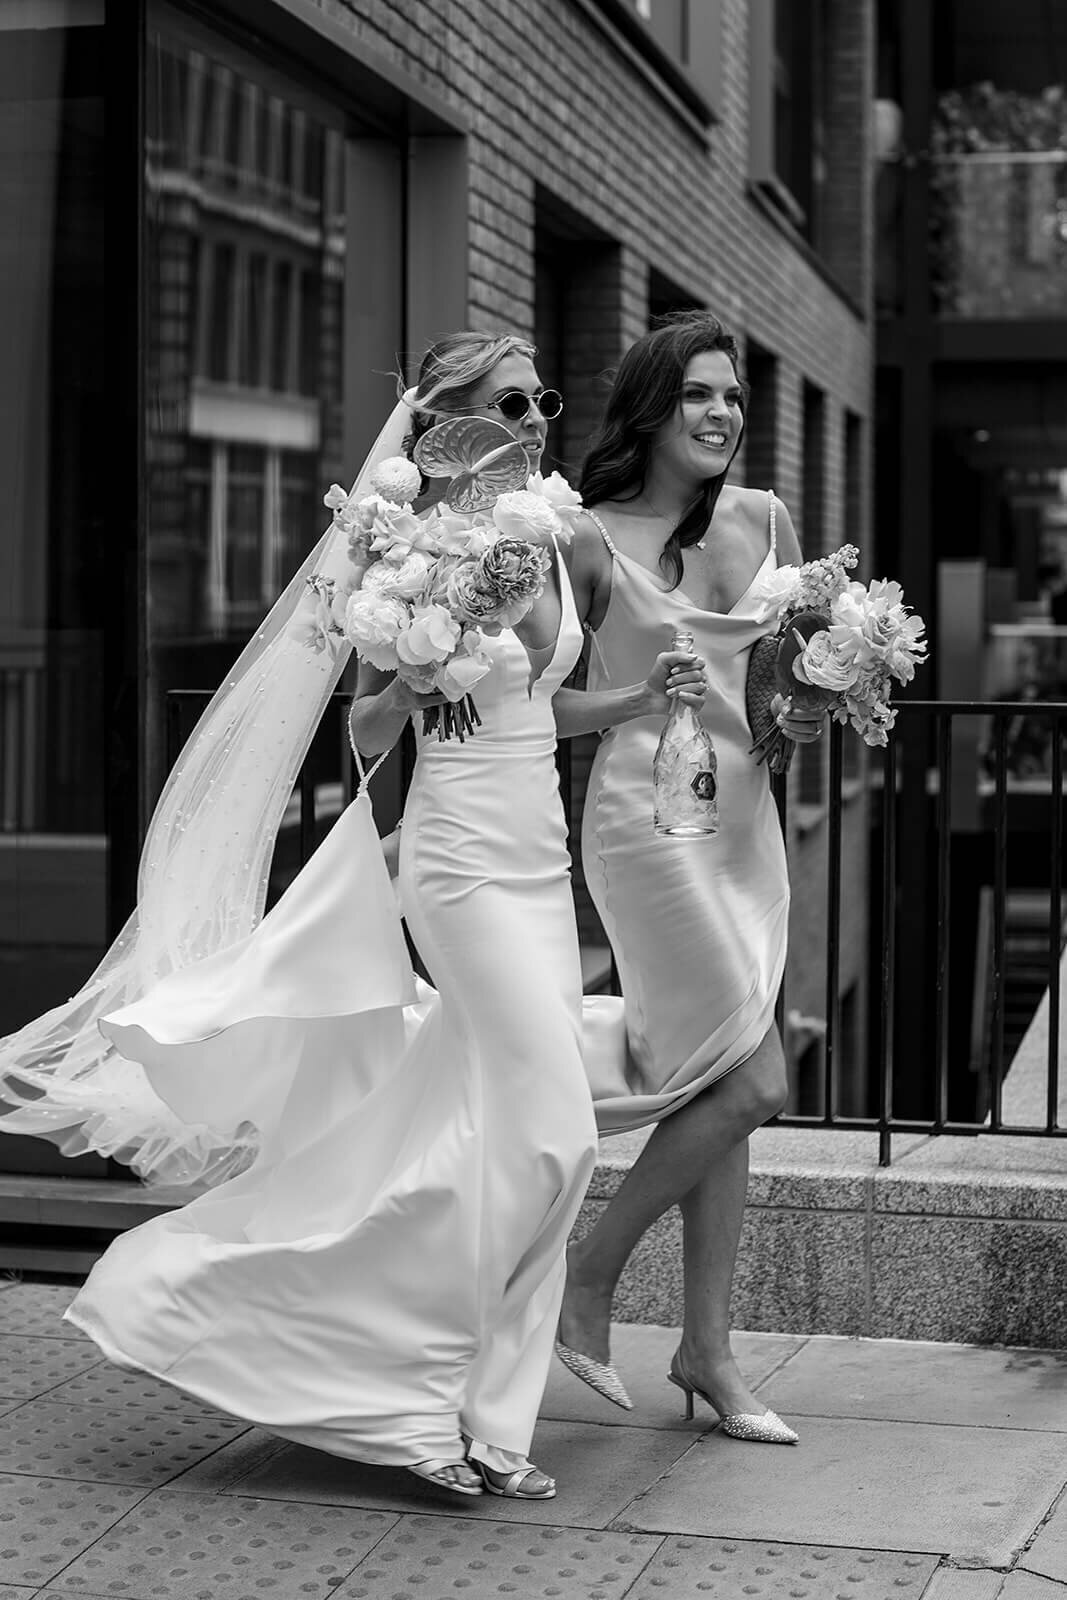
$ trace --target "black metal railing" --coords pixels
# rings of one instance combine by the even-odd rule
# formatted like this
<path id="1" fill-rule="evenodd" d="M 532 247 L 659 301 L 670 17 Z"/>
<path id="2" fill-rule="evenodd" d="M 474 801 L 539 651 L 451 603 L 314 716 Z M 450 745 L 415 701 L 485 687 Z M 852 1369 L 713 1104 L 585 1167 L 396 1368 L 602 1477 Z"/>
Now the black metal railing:
<path id="1" fill-rule="evenodd" d="M 905 702 L 900 703 L 898 725 L 883 754 L 870 760 L 867 791 L 871 803 L 869 869 L 872 1018 L 866 1035 L 870 1061 L 868 1108 L 857 1114 L 838 1111 L 845 1073 L 856 1064 L 840 1059 L 843 745 L 853 735 L 831 726 L 826 830 L 825 991 L 826 1025 L 820 1104 L 813 1114 L 785 1113 L 777 1119 L 782 1125 L 876 1130 L 881 1164 L 889 1164 L 892 1134 L 976 1134 L 982 1132 L 1062 1138 L 1067 1132 L 1060 1118 L 1060 967 L 1064 947 L 1063 744 L 1067 704 L 1032 702 Z M 1027 908 L 1031 977 L 1038 972 L 1048 1010 L 1043 1072 L 1033 1049 L 1027 1050 L 1021 1112 L 1005 1115 L 1004 1090 L 1009 1067 L 1020 1061 L 1017 1048 L 1033 1016 L 1014 1017 L 1015 1038 L 1007 1040 L 1010 914 L 1020 899 Z M 778 784 L 779 807 L 789 837 L 785 785 Z M 1035 923 L 1034 902 L 1044 902 L 1044 916 Z"/>
<path id="2" fill-rule="evenodd" d="M 1004 1134 L 1057 1137 L 1067 1134 L 1060 1120 L 1060 964 L 1064 946 L 1063 749 L 1067 703 L 903 701 L 888 745 L 856 773 L 845 771 L 844 751 L 854 734 L 830 725 L 824 798 L 818 823 L 825 841 L 824 913 L 808 917 L 823 945 L 825 1032 L 807 1109 L 791 1109 L 774 1120 L 784 1126 L 876 1131 L 881 1164 L 890 1164 L 892 1134 Z M 354 793 L 355 778 L 344 732 L 345 694 L 337 693 L 309 752 L 276 849 L 274 898 Z M 842 1034 L 842 909 L 845 896 L 861 898 L 866 921 L 868 1020 L 861 1036 Z M 1048 1008 L 1043 1069 L 1027 1050 L 1028 1091 L 1023 1113 L 1005 1115 L 1004 1085 L 1042 988 Z M 172 762 L 208 698 L 198 691 L 173 691 L 167 698 L 167 754 Z M 1021 1012 L 1010 1007 L 1012 977 L 1007 960 L 1017 907 L 1023 906 L 1030 995 Z M 847 881 L 843 848 L 848 832 L 855 847 L 856 800 L 864 833 L 862 882 Z M 775 793 L 786 836 L 793 843 L 787 781 L 775 780 Z M 413 757 L 410 741 L 399 757 L 399 782 L 405 784 Z M 565 795 L 570 790 L 570 763 L 564 747 L 559 762 Z M 785 1023 L 789 974 L 779 1002 L 779 1024 Z"/>

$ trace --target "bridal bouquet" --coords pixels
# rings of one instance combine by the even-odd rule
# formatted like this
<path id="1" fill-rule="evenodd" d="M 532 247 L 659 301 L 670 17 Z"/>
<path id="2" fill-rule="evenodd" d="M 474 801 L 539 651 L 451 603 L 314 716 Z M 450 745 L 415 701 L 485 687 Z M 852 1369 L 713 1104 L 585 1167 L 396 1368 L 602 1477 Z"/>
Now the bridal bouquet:
<path id="1" fill-rule="evenodd" d="M 865 585 L 846 576 L 859 560 L 857 548 L 847 544 L 829 556 L 797 566 L 785 565 L 767 574 L 754 591 L 763 621 L 777 621 L 777 632 L 758 641 L 753 650 L 746 695 L 755 748 L 775 773 L 787 770 L 794 746 L 769 713 L 774 691 L 790 697 L 795 707 L 829 711 L 835 721 L 850 724 L 869 746 L 885 745 L 897 714 L 889 705 L 892 682 L 908 683 L 926 656 L 925 623 L 905 605 L 899 583 L 876 579 Z"/>
<path id="2" fill-rule="evenodd" d="M 337 526 L 347 533 L 353 561 L 365 567 L 358 588 L 344 598 L 342 616 L 338 618 L 340 596 L 323 596 L 333 626 L 346 637 L 361 658 L 381 670 L 394 672 L 418 694 L 441 693 L 447 702 L 424 712 L 424 732 L 463 739 L 480 721 L 471 692 L 493 665 L 484 640 L 520 622 L 543 590 L 552 562 L 553 537 L 565 537 L 581 502 L 559 474 L 529 476 L 529 458 L 506 428 L 480 418 L 455 418 L 429 431 L 417 444 L 414 463 L 400 456 L 381 461 L 370 479 L 371 493 L 357 502 L 335 483 L 324 498 Z M 421 469 L 432 476 L 450 476 L 450 491 L 427 513 L 416 517 L 411 507 L 421 488 Z"/>

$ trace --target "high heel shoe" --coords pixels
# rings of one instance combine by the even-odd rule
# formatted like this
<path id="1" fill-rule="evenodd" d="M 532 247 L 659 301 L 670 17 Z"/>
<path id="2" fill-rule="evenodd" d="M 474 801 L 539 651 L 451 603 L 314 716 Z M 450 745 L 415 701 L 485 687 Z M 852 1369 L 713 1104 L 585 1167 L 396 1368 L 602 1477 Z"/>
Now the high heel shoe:
<path id="1" fill-rule="evenodd" d="M 694 1419 L 694 1396 L 698 1396 L 720 1416 L 720 1428 L 727 1435 L 744 1441 L 794 1445 L 798 1443 L 798 1435 L 772 1409 L 760 1414 L 749 1413 L 721 1414 L 708 1395 L 688 1379 L 677 1365 L 677 1352 L 667 1375 L 669 1381 L 684 1392 L 686 1403 L 686 1422 Z"/>
<path id="2" fill-rule="evenodd" d="M 562 1364 L 575 1376 L 605 1398 L 626 1411 L 633 1409 L 633 1404 L 614 1366 L 609 1363 L 602 1363 L 587 1355 L 573 1350 L 557 1339 L 555 1343 L 555 1351 Z"/>

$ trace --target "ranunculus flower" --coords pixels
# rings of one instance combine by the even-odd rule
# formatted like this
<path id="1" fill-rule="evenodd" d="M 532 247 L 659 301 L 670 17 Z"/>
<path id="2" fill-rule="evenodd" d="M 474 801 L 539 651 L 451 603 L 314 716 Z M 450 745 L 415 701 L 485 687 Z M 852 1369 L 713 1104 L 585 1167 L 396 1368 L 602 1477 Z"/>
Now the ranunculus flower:
<path id="1" fill-rule="evenodd" d="M 859 669 L 854 659 L 844 658 L 837 652 L 829 632 L 824 630 L 812 635 L 802 652 L 798 654 L 793 663 L 793 674 L 800 682 L 841 694 L 854 685 L 859 675 Z"/>
<path id="2" fill-rule="evenodd" d="M 493 522 L 503 535 L 516 539 L 532 539 L 550 545 L 553 539 L 562 532 L 562 524 L 554 507 L 541 495 L 525 490 L 517 490 L 499 496 L 492 510 Z"/>
<path id="3" fill-rule="evenodd" d="M 408 622 L 409 614 L 407 606 L 400 600 L 385 592 L 360 590 L 348 598 L 344 622 L 345 635 L 361 657 L 382 671 L 395 670 L 398 664 L 395 641 Z"/>
<path id="4" fill-rule="evenodd" d="M 510 628 L 525 615 L 543 590 L 550 563 L 548 552 L 524 541 L 501 536 L 477 562 L 459 569 L 449 587 L 449 601 L 461 614 L 482 627 Z"/>
<path id="5" fill-rule="evenodd" d="M 492 621 L 497 604 L 497 598 L 483 590 L 478 583 L 478 563 L 466 562 L 454 568 L 447 581 L 443 598 L 450 611 L 457 615 L 477 624 L 481 627 Z M 489 631 L 500 631 L 498 627 Z"/>
<path id="6" fill-rule="evenodd" d="M 421 475 L 418 468 L 404 456 L 394 456 L 385 459 L 376 466 L 371 474 L 370 483 L 373 490 L 384 499 L 398 506 L 408 505 L 418 496 L 421 485 Z"/>
<path id="7" fill-rule="evenodd" d="M 410 626 L 396 639 L 396 651 L 400 662 L 418 666 L 433 662 L 442 662 L 453 652 L 463 630 L 446 608 L 435 603 L 414 606 L 412 610 Z"/>

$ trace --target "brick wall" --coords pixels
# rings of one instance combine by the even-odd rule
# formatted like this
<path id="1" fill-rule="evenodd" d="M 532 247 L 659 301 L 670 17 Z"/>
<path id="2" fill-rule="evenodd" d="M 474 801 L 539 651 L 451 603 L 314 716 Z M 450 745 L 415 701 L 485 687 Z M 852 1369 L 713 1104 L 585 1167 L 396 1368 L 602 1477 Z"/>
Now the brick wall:
<path id="1" fill-rule="evenodd" d="M 869 319 L 871 238 L 867 136 L 873 67 L 871 0 L 830 0 L 828 23 L 827 199 L 821 257 L 817 258 L 748 186 L 749 50 L 747 0 L 723 0 L 722 118 L 704 138 L 639 74 L 575 0 L 320 0 L 321 9 L 453 108 L 469 128 L 469 321 L 478 328 L 510 327 L 530 336 L 551 326 L 545 343 L 560 371 L 543 368 L 542 377 L 567 392 L 567 412 L 552 441 L 558 459 L 571 465 L 596 419 L 599 376 L 647 326 L 651 274 L 693 302 L 711 307 L 746 342 L 773 358 L 774 404 L 760 409 L 766 421 L 735 469 L 738 480 L 766 487 L 766 472 L 800 528 L 804 494 L 804 384 L 825 396 L 821 546 L 870 542 L 867 502 L 872 331 Z M 825 822 L 795 806 L 789 842 L 794 897 L 788 1003 L 808 1014 L 824 1014 L 824 980 L 818 956 L 825 918 Z M 845 822 L 844 983 L 863 982 L 866 807 L 861 798 L 848 807 Z M 843 433 L 846 411 L 863 422 L 860 515 L 844 504 Z M 588 752 L 575 751 L 575 774 L 587 766 Z M 585 932 L 594 929 L 583 901 Z"/>

